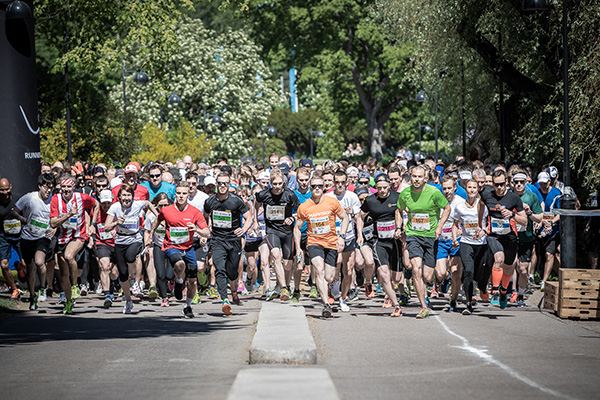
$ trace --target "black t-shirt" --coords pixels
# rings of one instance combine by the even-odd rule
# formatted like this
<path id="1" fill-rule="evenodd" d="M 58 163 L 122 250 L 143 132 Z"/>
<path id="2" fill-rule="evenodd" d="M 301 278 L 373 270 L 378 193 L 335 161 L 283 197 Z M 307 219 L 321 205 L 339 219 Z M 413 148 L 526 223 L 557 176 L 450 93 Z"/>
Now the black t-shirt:
<path id="1" fill-rule="evenodd" d="M 16 201 L 14 197 L 7 203 L 0 203 L 0 235 L 11 238 L 17 238 L 20 236 L 20 232 L 16 234 L 5 233 L 5 221 L 13 220 L 14 218 L 10 215 L 13 210 L 15 206 Z M 13 225 L 15 224 L 10 224 Z"/>
<path id="2" fill-rule="evenodd" d="M 394 238 L 388 236 L 393 235 L 395 228 L 395 214 L 399 196 L 399 192 L 390 191 L 389 197 L 381 198 L 374 194 L 366 198 L 361 207 L 362 212 L 369 213 L 374 222 L 374 236 L 378 238 L 378 240 L 391 240 Z"/>
<path id="3" fill-rule="evenodd" d="M 209 217 L 212 224 L 212 239 L 230 240 L 238 238 L 234 233 L 235 229 L 242 227 L 242 215 L 246 213 L 248 209 L 244 201 L 237 194 L 229 193 L 228 197 L 222 201 L 218 200 L 216 195 L 211 196 L 205 201 L 204 210 L 208 222 Z"/>
<path id="4" fill-rule="evenodd" d="M 257 201 L 263 203 L 267 234 L 274 231 L 275 233 L 290 234 L 293 230 L 294 224 L 288 225 L 284 224 L 284 219 L 291 217 L 293 213 L 297 210 L 300 204 L 299 200 L 292 190 L 285 188 L 280 195 L 274 195 L 271 191 L 271 189 L 265 189 L 257 194 Z"/>
<path id="5" fill-rule="evenodd" d="M 516 213 L 524 210 L 522 201 L 520 197 L 512 192 L 507 192 L 504 196 L 500 197 L 496 194 L 496 191 L 490 188 L 485 190 L 481 193 L 481 197 L 489 212 L 489 220 L 490 234 L 494 236 L 517 235 L 516 230 L 516 223 L 511 217 L 508 222 L 509 226 L 507 228 L 507 220 L 505 220 L 502 215 L 501 210 L 505 208 Z M 504 220 L 504 222 L 499 221 Z"/>

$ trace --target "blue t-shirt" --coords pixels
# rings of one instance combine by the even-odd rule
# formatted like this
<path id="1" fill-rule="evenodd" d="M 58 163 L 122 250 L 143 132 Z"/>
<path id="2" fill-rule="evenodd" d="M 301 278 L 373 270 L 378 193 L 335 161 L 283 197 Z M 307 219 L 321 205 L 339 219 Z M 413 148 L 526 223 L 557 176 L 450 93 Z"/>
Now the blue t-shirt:
<path id="1" fill-rule="evenodd" d="M 310 189 L 304 194 L 300 193 L 298 190 L 294 190 L 294 193 L 298 199 L 300 203 L 301 204 L 308 200 L 308 199 L 312 197 L 312 193 Z M 301 230 L 302 235 L 306 235 L 307 233 L 307 222 L 305 221 L 304 220 Z"/>
<path id="2" fill-rule="evenodd" d="M 546 195 L 540 191 L 543 198 L 544 206 L 544 212 L 551 212 L 555 208 L 560 208 L 560 197 L 562 194 L 559 189 L 555 188 L 556 187 L 551 187 L 550 191 Z M 553 225 L 551 234 L 553 234 L 559 230 L 559 223 Z M 536 186 L 539 190 L 539 185 L 537 182 Z"/>
<path id="3" fill-rule="evenodd" d="M 175 185 L 163 181 L 159 187 L 155 188 L 149 182 L 145 182 L 141 184 L 143 186 L 147 188 L 150 196 L 149 201 L 151 201 L 160 193 L 166 193 L 169 199 L 175 201 L 175 193 L 176 189 Z"/>
<path id="4" fill-rule="evenodd" d="M 526 185 L 526 190 L 528 190 L 534 193 L 538 198 L 541 204 L 544 201 L 542 196 L 539 190 L 535 185 L 528 183 Z"/>
<path id="5" fill-rule="evenodd" d="M 455 191 L 455 194 L 462 198 L 466 200 L 467 198 L 467 194 L 465 189 L 459 184 L 457 184 L 457 187 Z"/>
<path id="6" fill-rule="evenodd" d="M 443 193 L 442 186 L 439 184 L 429 183 L 427 184 L 437 188 L 439 191 Z"/>

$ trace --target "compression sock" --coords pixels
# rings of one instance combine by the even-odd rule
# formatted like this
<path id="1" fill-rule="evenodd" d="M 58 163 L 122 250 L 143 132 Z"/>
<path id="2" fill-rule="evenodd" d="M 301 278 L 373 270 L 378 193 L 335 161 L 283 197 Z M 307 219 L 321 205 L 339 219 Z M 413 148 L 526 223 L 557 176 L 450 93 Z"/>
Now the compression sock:
<path id="1" fill-rule="evenodd" d="M 503 271 L 501 268 L 497 268 L 493 267 L 492 272 L 492 282 L 493 292 L 497 292 L 501 283 L 503 275 Z"/>
<path id="2" fill-rule="evenodd" d="M 508 288 L 510 282 L 512 277 L 512 274 L 508 275 L 503 273 L 502 277 L 501 278 L 501 284 L 502 288 Z M 505 294 L 507 291 L 507 289 L 505 289 L 504 292 Z"/>

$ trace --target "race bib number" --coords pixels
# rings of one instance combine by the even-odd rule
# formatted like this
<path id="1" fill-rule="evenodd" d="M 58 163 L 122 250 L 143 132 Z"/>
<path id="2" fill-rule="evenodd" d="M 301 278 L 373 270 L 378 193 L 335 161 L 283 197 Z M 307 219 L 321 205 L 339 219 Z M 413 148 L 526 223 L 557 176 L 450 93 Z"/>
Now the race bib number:
<path id="1" fill-rule="evenodd" d="M 224 229 L 232 228 L 232 216 L 231 211 L 219 211 L 215 210 L 214 212 L 213 210 L 213 227 L 220 228 L 226 228 Z"/>
<path id="2" fill-rule="evenodd" d="M 285 218 L 285 206 L 277 206 L 267 205 L 266 210 L 266 217 L 268 220 L 275 221 L 283 221 Z"/>
<path id="3" fill-rule="evenodd" d="M 170 237 L 171 243 L 176 244 L 182 244 L 187 242 L 190 240 L 189 229 L 186 227 L 170 227 Z"/>
<path id="4" fill-rule="evenodd" d="M 265 237 L 266 235 L 266 225 L 263 223 L 259 223 L 259 236 L 261 237 Z"/>
<path id="5" fill-rule="evenodd" d="M 117 233 L 121 235 L 131 235 L 136 234 L 139 230 L 139 216 L 130 216 L 126 217 L 123 223 L 117 227 Z"/>
<path id="6" fill-rule="evenodd" d="M 71 216 L 73 217 L 69 217 L 62 225 L 63 228 L 68 230 L 69 229 L 76 229 L 77 227 L 78 221 L 78 217 L 76 216 Z"/>
<path id="7" fill-rule="evenodd" d="M 378 222 L 377 225 L 377 232 L 378 238 L 383 239 L 389 239 L 393 238 L 396 226 L 395 225 L 395 221 L 385 221 L 383 222 Z"/>
<path id="8" fill-rule="evenodd" d="M 166 234 L 166 230 L 164 226 L 160 225 L 162 226 L 157 227 L 156 232 L 155 230 L 155 235 L 159 240 L 163 240 Z"/>
<path id="9" fill-rule="evenodd" d="M 452 240 L 452 230 L 453 222 L 446 222 L 443 227 L 442 230 L 442 234 L 441 234 L 439 239 L 442 240 L 449 241 L 447 240 Z"/>
<path id="10" fill-rule="evenodd" d="M 374 235 L 374 226 L 372 225 L 368 225 L 370 226 L 363 227 L 363 234 L 366 241 L 373 239 Z"/>
<path id="11" fill-rule="evenodd" d="M 21 229 L 21 223 L 19 220 L 15 219 L 11 219 L 9 220 L 5 220 L 4 223 L 4 232 L 7 234 L 13 235 L 17 235 L 20 233 Z"/>
<path id="12" fill-rule="evenodd" d="M 505 219 L 491 218 L 491 229 L 492 233 L 500 235 L 505 235 L 510 233 L 510 223 L 508 219 Z"/>
<path id="13" fill-rule="evenodd" d="M 527 225 L 523 225 L 517 224 L 516 227 L 517 228 L 517 232 L 526 232 L 527 229 Z"/>
<path id="14" fill-rule="evenodd" d="M 313 234 L 320 235 L 327 234 L 331 232 L 330 222 L 329 221 L 329 217 L 320 217 L 318 218 L 310 218 L 311 229 L 313 233 Z"/>
<path id="15" fill-rule="evenodd" d="M 107 232 L 105 229 L 105 228 L 104 224 L 99 223 L 97 224 L 98 234 L 100 239 L 105 241 L 108 240 L 113 239 L 113 236 L 111 232 Z"/>
<path id="16" fill-rule="evenodd" d="M 468 236 L 473 237 L 476 235 L 478 226 L 479 226 L 478 219 L 465 219 L 464 223 L 465 231 Z"/>
<path id="17" fill-rule="evenodd" d="M 41 216 L 35 216 L 30 220 L 29 224 L 29 228 L 32 234 L 36 236 L 44 236 L 48 229 L 50 223 L 49 218 L 39 217 Z"/>
<path id="18" fill-rule="evenodd" d="M 411 216 L 412 230 L 417 231 L 429 231 L 430 229 L 430 219 L 429 214 L 424 213 L 426 214 L 411 213 Z"/>

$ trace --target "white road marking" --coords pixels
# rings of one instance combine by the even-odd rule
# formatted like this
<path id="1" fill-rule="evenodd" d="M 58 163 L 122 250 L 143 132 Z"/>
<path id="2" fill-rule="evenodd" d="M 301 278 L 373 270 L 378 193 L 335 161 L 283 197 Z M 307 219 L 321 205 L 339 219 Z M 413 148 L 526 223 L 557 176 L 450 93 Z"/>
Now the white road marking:
<path id="1" fill-rule="evenodd" d="M 541 385 L 515 371 L 509 366 L 495 359 L 494 357 L 487 353 L 487 350 L 479 349 L 471 345 L 467 339 L 459 335 L 453 331 L 442 321 L 440 317 L 436 315 L 437 316 L 433 316 L 449 334 L 459 339 L 463 342 L 463 346 L 458 346 L 458 348 L 465 350 L 483 359 L 488 363 L 496 365 L 509 375 L 518 380 L 533 388 L 554 396 L 560 398 L 572 400 L 575 398 L 563 394 Z"/>

